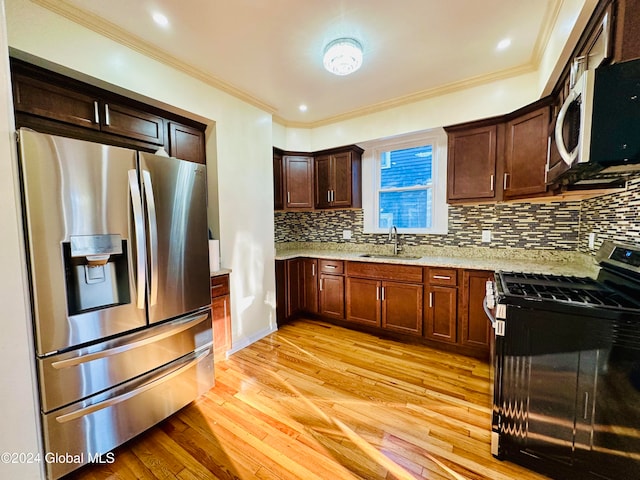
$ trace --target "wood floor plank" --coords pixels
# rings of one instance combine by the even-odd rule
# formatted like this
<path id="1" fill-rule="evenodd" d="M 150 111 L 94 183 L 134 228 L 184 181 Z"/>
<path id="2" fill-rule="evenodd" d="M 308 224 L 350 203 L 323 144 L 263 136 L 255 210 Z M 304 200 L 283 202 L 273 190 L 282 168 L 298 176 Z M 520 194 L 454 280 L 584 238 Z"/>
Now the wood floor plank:
<path id="1" fill-rule="evenodd" d="M 115 450 L 115 462 L 111 465 L 89 465 L 71 474 L 68 479 L 87 480 L 97 478 L 129 479 L 314 480 L 398 479 L 461 480 L 540 480 L 547 478 L 513 464 L 496 460 L 490 453 L 491 385 L 489 365 L 479 360 L 433 349 L 420 345 L 409 345 L 312 320 L 298 320 L 216 364 L 216 387 L 162 423 Z"/>

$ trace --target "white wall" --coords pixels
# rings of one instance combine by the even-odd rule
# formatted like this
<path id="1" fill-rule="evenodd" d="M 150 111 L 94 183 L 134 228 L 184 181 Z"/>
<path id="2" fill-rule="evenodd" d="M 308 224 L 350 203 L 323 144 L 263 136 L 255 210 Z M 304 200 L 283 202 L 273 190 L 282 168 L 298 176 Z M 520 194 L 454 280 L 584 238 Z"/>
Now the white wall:
<path id="1" fill-rule="evenodd" d="M 217 202 L 219 225 L 212 225 L 220 234 L 222 267 L 232 268 L 231 281 L 232 335 L 234 351 L 275 330 L 275 297 L 272 162 L 272 122 L 271 115 L 191 77 L 95 33 L 26 0 L 4 0 L 6 4 L 6 20 L 9 46 L 23 53 L 54 63 L 135 93 L 160 105 L 171 105 L 182 111 L 194 113 L 209 124 L 207 135 L 207 155 L 212 158 L 209 199 Z M 28 352 L 26 298 L 23 291 L 24 259 L 20 256 L 19 209 L 13 184 L 15 176 L 12 157 L 15 147 L 8 134 L 12 120 L 7 59 L 2 56 L 3 95 L 1 104 L 4 120 L 0 125 L 0 148 L 4 153 L 0 159 L 0 195 L 2 199 L 0 241 L 3 274 L 0 280 L 0 295 L 3 300 L 3 329 L 0 342 L 0 363 L 7 392 L 16 387 L 15 395 L 2 396 L 3 413 L 16 412 L 5 417 L 6 431 L 25 433 L 21 443 L 6 435 L 2 436 L 4 451 L 33 447 L 34 432 L 33 415 L 27 415 L 33 405 L 28 402 L 32 392 L 27 362 L 18 370 L 8 369 L 20 359 L 26 361 Z M 25 475 L 0 476 L 4 478 L 29 478 Z"/>
<path id="2" fill-rule="evenodd" d="M 39 451 L 39 438 L 37 410 L 35 395 L 35 373 L 32 367 L 33 354 L 25 270 L 25 254 L 23 249 L 17 172 L 15 133 L 9 76 L 8 51 L 5 25 L 4 0 L 0 0 L 0 79 L 0 223 L 0 263 L 2 275 L 0 275 L 0 378 L 3 384 L 0 399 L 0 410 L 3 414 L 2 427 L 0 438 L 0 453 L 34 453 Z M 42 471 L 38 463 L 6 463 L 0 460 L 0 478 L 39 479 Z"/>

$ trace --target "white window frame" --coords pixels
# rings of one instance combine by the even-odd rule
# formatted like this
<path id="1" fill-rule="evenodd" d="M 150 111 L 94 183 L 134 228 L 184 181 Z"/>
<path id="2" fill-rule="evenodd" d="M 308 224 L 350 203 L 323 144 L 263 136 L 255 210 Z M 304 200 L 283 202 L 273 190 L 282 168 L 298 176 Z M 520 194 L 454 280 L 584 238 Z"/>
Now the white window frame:
<path id="1" fill-rule="evenodd" d="M 430 228 L 419 229 L 398 228 L 399 233 L 418 234 L 448 234 L 448 206 L 446 200 L 447 142 L 446 132 L 440 128 L 404 135 L 387 138 L 359 144 L 364 150 L 362 160 L 362 184 L 364 223 L 364 233 L 388 233 L 389 229 L 379 228 L 379 189 L 380 181 L 379 177 L 378 160 L 383 152 L 423 146 L 429 144 L 433 146 L 432 155 L 432 209 L 431 213 L 432 223 Z"/>

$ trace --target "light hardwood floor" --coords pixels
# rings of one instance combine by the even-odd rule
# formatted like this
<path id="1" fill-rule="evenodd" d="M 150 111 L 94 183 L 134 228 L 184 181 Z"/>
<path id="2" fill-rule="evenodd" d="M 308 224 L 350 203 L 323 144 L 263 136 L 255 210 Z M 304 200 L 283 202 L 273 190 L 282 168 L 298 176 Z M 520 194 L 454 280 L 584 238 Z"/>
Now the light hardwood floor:
<path id="1" fill-rule="evenodd" d="M 115 463 L 108 465 L 90 465 L 68 476 L 75 479 L 306 479 L 387 479 L 480 480 L 538 480 L 546 478 L 509 463 L 496 460 L 490 454 L 490 399 L 489 366 L 480 361 L 420 346 L 398 343 L 316 321 L 300 320 L 283 327 L 277 332 L 216 364 L 216 386 L 205 395 L 159 425 L 115 450 Z"/>

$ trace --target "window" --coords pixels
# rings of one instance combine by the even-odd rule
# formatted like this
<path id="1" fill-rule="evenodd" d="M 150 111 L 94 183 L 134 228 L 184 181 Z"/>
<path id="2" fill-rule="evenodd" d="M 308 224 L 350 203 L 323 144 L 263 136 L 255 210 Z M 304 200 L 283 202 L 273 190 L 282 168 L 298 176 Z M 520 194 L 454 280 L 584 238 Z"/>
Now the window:
<path id="1" fill-rule="evenodd" d="M 363 191 L 365 226 L 365 233 L 387 233 L 392 226 L 405 233 L 447 233 L 446 174 L 446 134 L 440 130 L 372 142 L 363 146 L 366 150 L 363 159 Z"/>

